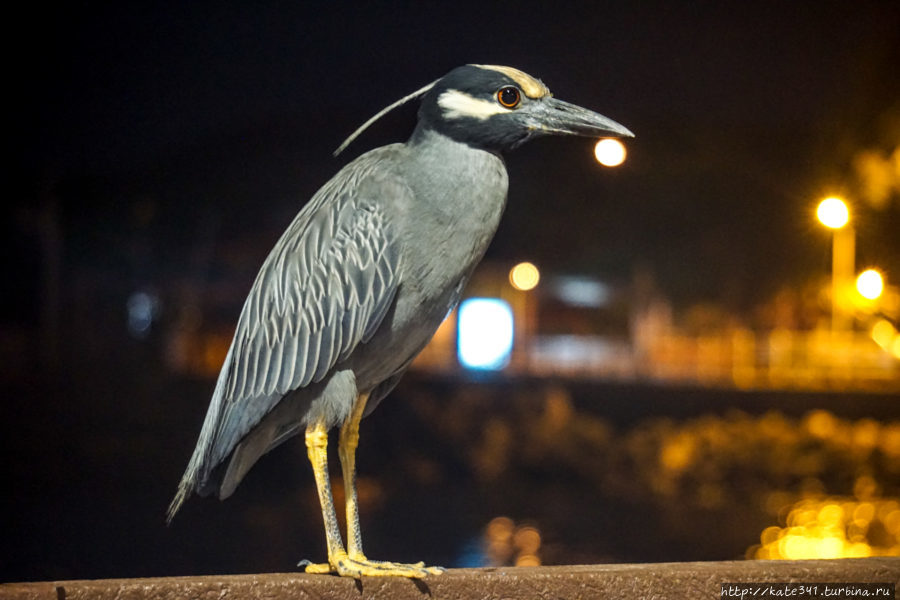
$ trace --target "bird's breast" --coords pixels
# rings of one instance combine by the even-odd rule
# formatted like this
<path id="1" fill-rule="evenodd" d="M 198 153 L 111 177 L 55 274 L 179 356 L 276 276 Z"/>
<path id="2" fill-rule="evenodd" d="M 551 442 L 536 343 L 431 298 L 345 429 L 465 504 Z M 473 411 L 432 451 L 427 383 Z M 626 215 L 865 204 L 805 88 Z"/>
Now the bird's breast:
<path id="1" fill-rule="evenodd" d="M 491 242 L 504 211 L 508 185 L 505 167 L 501 157 L 454 142 L 435 158 L 421 154 L 401 176 L 413 192 L 408 203 L 391 207 L 392 221 L 400 248 L 400 282 L 393 307 L 376 335 L 378 347 L 385 350 L 385 367 L 400 367 L 414 357 L 430 339 L 440 324 L 460 299 L 463 288 Z"/>
<path id="2" fill-rule="evenodd" d="M 400 239 L 405 241 L 402 253 L 403 283 L 416 296 L 435 304 L 435 310 L 444 314 L 451 308 L 436 301 L 450 298 L 471 273 L 483 256 L 497 229 L 505 207 L 508 186 L 507 175 L 502 159 L 493 154 L 453 143 L 451 150 L 432 160 L 425 160 L 419 176 L 411 177 L 414 181 L 426 181 L 425 185 L 414 185 L 415 204 L 401 220 L 404 231 Z"/>

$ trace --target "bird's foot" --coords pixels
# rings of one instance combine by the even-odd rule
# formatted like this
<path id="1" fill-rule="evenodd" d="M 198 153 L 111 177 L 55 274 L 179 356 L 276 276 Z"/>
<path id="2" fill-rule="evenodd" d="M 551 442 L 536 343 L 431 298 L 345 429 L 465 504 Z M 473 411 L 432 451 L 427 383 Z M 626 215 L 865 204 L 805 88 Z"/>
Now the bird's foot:
<path id="1" fill-rule="evenodd" d="M 422 578 L 428 575 L 439 575 L 445 571 L 440 567 L 430 567 L 421 562 L 410 564 L 371 560 L 360 554 L 351 557 L 344 552 L 329 559 L 330 563 L 306 563 L 305 569 L 307 573 L 319 574 L 334 573 L 341 576 L 357 578 L 364 576 L 388 576 L 414 578 Z"/>

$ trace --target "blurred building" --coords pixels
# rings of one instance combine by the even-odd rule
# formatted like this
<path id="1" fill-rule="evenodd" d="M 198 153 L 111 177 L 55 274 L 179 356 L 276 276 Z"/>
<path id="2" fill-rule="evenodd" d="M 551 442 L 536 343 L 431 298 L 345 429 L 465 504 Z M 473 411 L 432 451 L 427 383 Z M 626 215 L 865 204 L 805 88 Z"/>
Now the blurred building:
<path id="1" fill-rule="evenodd" d="M 531 289 L 517 289 L 509 265 L 487 264 L 477 271 L 458 310 L 451 314 L 413 365 L 417 370 L 456 374 L 468 369 L 543 376 L 630 380 L 744 388 L 847 389 L 900 389 L 900 337 L 893 319 L 870 307 L 859 306 L 854 327 L 840 332 L 828 327 L 829 319 L 819 319 L 802 328 L 794 321 L 776 320 L 772 327 L 753 329 L 714 306 L 697 306 L 683 323 L 676 323 L 671 305 L 639 276 L 627 285 L 613 285 L 586 276 L 548 275 Z M 460 313 L 487 300 L 503 304 L 511 315 L 512 327 L 500 334 L 490 325 L 501 313 L 479 320 L 461 319 Z M 465 348 L 480 348 L 490 355 L 481 363 L 468 364 Z M 497 340 L 499 334 L 510 338 Z M 489 354 L 494 347 L 498 355 Z"/>
<path id="2" fill-rule="evenodd" d="M 515 275 L 511 264 L 485 263 L 478 268 L 459 307 L 450 314 L 411 368 L 427 374 L 458 375 L 491 372 L 508 376 L 520 375 L 650 382 L 654 383 L 764 389 L 900 390 L 900 338 L 894 317 L 860 304 L 854 327 L 840 332 L 829 328 L 828 312 L 811 316 L 808 309 L 792 307 L 785 293 L 775 298 L 762 326 L 752 327 L 715 305 L 699 305 L 677 318 L 671 304 L 639 273 L 633 281 L 615 284 L 584 275 L 542 273 L 526 263 L 525 272 Z M 197 283 L 186 277 L 169 291 L 165 322 L 164 361 L 175 371 L 205 377 L 216 377 L 227 352 L 234 326 L 246 290 L 224 279 Z M 135 306 L 146 309 L 146 301 Z"/>

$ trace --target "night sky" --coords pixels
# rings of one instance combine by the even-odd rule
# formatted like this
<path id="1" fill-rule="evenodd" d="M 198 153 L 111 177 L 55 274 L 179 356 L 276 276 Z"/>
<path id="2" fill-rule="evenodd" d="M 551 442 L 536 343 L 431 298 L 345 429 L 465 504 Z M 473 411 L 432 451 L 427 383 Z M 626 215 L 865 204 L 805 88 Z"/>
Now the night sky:
<path id="1" fill-rule="evenodd" d="M 761 2 L 735 4 L 724 2 L 369 4 L 261 3 L 149 4 L 138 7 L 86 3 L 32 13 L 21 22 L 31 41 L 14 66 L 23 81 L 24 117 L 11 123 L 23 136 L 12 179 L 27 191 L 19 196 L 14 252 L 29 254 L 28 223 L 48 193 L 60 203 L 67 260 L 100 260 L 128 242 L 115 235 L 146 210 L 153 225 L 148 273 L 135 276 L 151 279 L 178 267 L 191 241 L 206 234 L 212 241 L 252 239 L 250 262 L 258 264 L 285 225 L 311 194 L 348 160 L 373 146 L 405 139 L 413 125 L 415 107 L 403 107 L 371 129 L 336 160 L 330 154 L 347 135 L 378 109 L 464 62 L 510 64 L 543 79 L 557 96 L 599 111 L 635 131 L 627 164 L 615 171 L 594 164 L 589 140 L 545 138 L 507 156 L 511 182 L 508 211 L 488 258 L 507 260 L 526 258 L 550 269 L 588 273 L 613 282 L 628 282 L 637 266 L 654 273 L 662 292 L 681 302 L 726 301 L 745 310 L 781 287 L 828 274 L 830 239 L 812 220 L 813 205 L 826 193 L 842 192 L 859 207 L 860 257 L 900 276 L 900 213 L 896 196 L 878 211 L 864 203 L 852 164 L 859 151 L 873 149 L 887 157 L 900 140 L 900 35 L 900 7 L 894 2 Z M 34 256 L 14 267 L 19 278 L 34 278 Z"/>

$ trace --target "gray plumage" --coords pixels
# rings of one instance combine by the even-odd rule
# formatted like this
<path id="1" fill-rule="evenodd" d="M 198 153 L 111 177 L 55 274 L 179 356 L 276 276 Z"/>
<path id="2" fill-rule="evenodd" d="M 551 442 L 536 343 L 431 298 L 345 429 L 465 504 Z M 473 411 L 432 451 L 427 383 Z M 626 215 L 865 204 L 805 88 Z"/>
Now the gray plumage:
<path id="1" fill-rule="evenodd" d="M 196 448 L 178 494 L 183 499 L 194 489 L 210 494 L 209 472 L 229 455 L 240 440 L 288 394 L 295 409 L 261 424 L 270 443 L 253 449 L 254 456 L 241 457 L 247 467 L 227 475 L 221 484 L 226 498 L 256 459 L 322 413 L 332 427 L 345 419 L 357 394 L 322 401 L 323 380 L 345 371 L 354 374 L 356 393 L 369 393 L 383 381 L 403 372 L 456 303 L 466 280 L 494 234 L 505 204 L 507 181 L 502 161 L 496 156 L 429 132 L 417 143 L 393 145 L 371 151 L 350 164 L 320 190 L 288 228 L 265 261 L 245 303 Z M 427 241 L 424 249 L 400 241 L 415 230 Z M 437 195 L 428 192 L 437 185 L 451 193 Z M 391 308 L 388 326 L 379 328 Z M 369 411 L 381 398 L 370 398 Z M 412 176 L 416 173 L 428 172 L 427 178 Z"/>
<path id="2" fill-rule="evenodd" d="M 253 464 L 268 451 L 315 422 L 331 427 L 345 422 L 358 395 L 369 394 L 367 413 L 389 392 L 458 301 L 468 278 L 488 247 L 504 210 L 508 179 L 500 153 L 540 134 L 595 135 L 601 131 L 630 136 L 625 128 L 601 116 L 551 98 L 543 83 L 506 67 L 465 66 L 406 98 L 424 93 L 418 126 L 409 141 L 372 150 L 341 169 L 302 209 L 268 255 L 247 297 L 194 451 L 168 513 L 169 521 L 191 492 L 228 497 Z M 523 89 L 519 112 L 495 107 L 495 90 L 504 85 Z M 480 85 L 489 87 L 486 97 L 478 96 Z"/>

